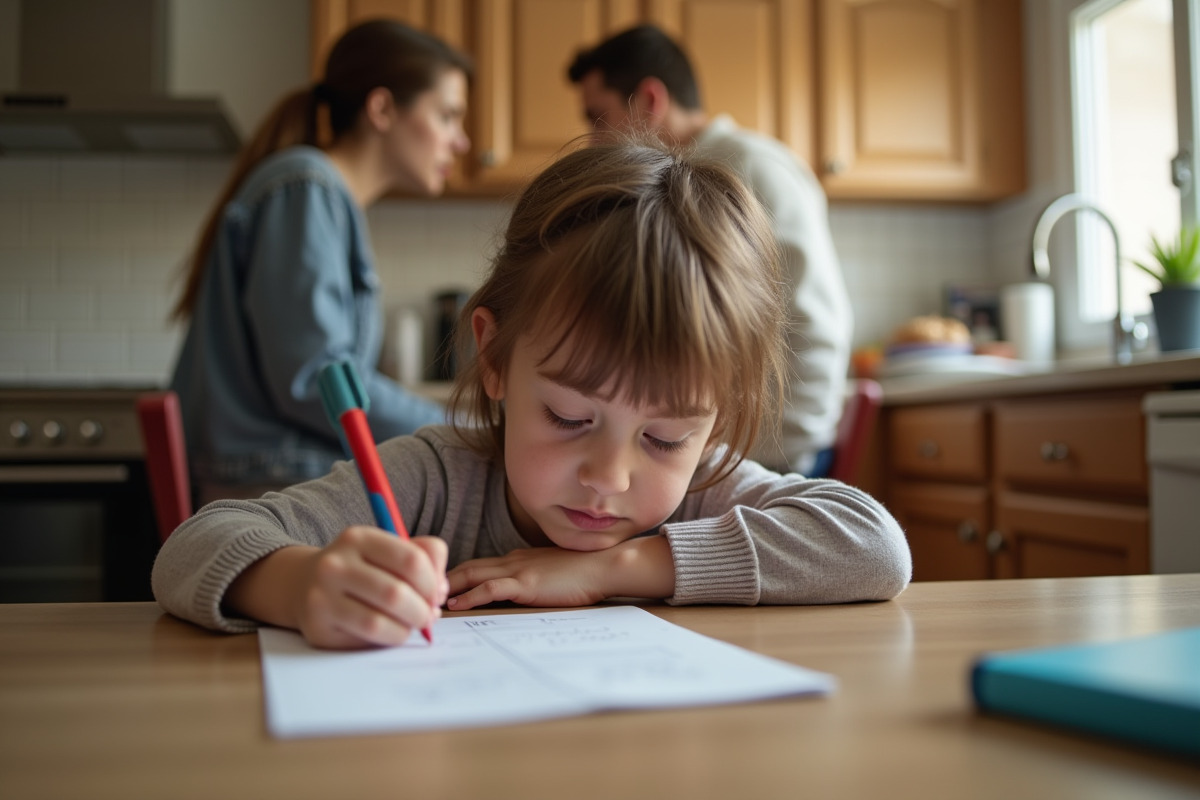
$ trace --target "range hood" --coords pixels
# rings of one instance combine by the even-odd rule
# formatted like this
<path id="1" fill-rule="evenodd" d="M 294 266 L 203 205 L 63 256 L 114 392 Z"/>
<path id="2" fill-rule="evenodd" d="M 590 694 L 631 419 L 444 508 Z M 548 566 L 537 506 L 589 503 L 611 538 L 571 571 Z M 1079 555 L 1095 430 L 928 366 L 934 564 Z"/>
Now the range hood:
<path id="1" fill-rule="evenodd" d="M 241 143 L 219 98 L 169 97 L 166 92 L 167 33 L 165 0 L 21 0 L 18 7 L 17 56 L 17 89 L 0 96 L 0 155 L 31 154 L 137 153 L 150 154 L 227 154 L 236 152 Z"/>

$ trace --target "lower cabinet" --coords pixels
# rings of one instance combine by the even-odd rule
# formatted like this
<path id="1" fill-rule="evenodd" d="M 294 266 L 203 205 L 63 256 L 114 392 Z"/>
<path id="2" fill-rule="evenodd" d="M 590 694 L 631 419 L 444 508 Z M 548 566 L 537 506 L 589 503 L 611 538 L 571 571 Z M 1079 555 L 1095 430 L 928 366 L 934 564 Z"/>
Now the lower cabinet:
<path id="1" fill-rule="evenodd" d="M 1017 492 L 1000 492 L 995 507 L 995 529 L 991 534 L 995 560 L 994 577 L 1062 577 L 1145 573 L 1149 571 L 1149 512 L 1147 506 L 1042 496 Z"/>
<path id="2" fill-rule="evenodd" d="M 926 482 L 908 481 L 893 485 L 890 495 L 890 509 L 906 532 L 913 558 L 915 580 L 946 580 L 983 579 L 991 577 L 990 557 L 985 547 L 986 534 L 990 529 L 990 514 L 987 489 L 977 486 L 964 486 Z"/>
<path id="3" fill-rule="evenodd" d="M 1099 395 L 1079 395 L 885 408 L 885 501 L 906 532 L 913 555 L 915 580 L 964 580 L 988 578 L 1060 577 L 1146 573 L 1150 568 L 1150 524 L 1141 391 Z"/>

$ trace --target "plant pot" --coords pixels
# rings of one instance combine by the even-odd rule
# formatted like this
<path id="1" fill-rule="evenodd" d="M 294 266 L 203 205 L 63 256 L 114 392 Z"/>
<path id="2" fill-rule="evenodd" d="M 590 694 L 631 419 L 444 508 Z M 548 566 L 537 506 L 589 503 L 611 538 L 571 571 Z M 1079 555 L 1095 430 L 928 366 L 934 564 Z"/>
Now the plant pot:
<path id="1" fill-rule="evenodd" d="M 1177 350 L 1200 349 L 1200 286 L 1171 286 L 1150 295 L 1158 334 L 1160 350 L 1164 352 Z"/>

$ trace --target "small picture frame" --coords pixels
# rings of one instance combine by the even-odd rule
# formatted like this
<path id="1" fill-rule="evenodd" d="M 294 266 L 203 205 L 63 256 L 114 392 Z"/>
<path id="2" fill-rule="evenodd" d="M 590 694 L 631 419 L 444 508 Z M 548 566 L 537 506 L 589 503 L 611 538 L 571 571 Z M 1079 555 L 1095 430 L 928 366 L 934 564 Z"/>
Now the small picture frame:
<path id="1" fill-rule="evenodd" d="M 960 320 L 970 331 L 973 342 L 977 344 L 995 341 L 1003 339 L 1001 327 L 999 288 L 994 286 L 949 284 L 945 286 L 943 315 Z"/>

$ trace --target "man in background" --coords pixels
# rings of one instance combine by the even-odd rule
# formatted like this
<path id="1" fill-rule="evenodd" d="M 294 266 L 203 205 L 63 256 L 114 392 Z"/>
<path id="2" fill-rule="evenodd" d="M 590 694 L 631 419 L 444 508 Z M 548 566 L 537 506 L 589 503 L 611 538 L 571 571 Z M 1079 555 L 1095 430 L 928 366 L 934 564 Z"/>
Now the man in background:
<path id="1" fill-rule="evenodd" d="M 811 170 L 780 141 L 741 128 L 727 115 L 707 116 L 690 61 L 677 43 L 653 25 L 642 25 L 620 33 L 577 55 L 567 75 L 579 89 L 586 115 L 596 129 L 645 128 L 667 142 L 693 145 L 699 154 L 724 163 L 737 172 L 770 213 L 790 284 L 792 369 L 781 428 L 775 437 L 765 436 L 751 457 L 778 472 L 796 471 L 815 478 L 827 473 L 832 461 L 832 448 L 843 405 L 853 326 L 852 313 L 828 224 L 826 197 Z"/>

